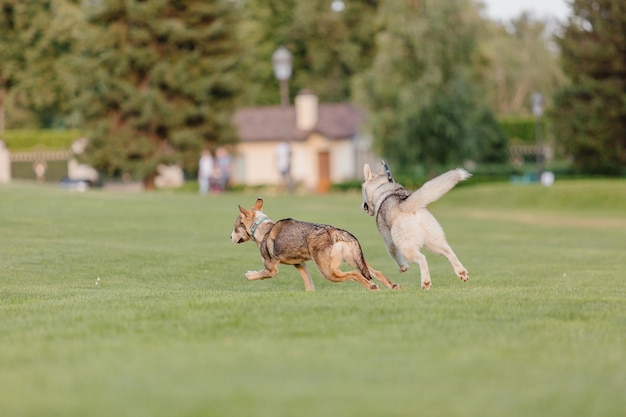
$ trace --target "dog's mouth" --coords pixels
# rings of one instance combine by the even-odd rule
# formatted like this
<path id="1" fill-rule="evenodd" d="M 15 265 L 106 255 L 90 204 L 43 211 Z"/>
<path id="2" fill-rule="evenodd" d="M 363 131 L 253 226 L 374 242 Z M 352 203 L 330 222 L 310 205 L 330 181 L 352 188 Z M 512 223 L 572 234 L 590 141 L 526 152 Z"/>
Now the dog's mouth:
<path id="1" fill-rule="evenodd" d="M 239 233 L 237 233 L 233 232 L 229 237 L 232 242 L 236 244 L 240 244 L 245 243 L 248 239 L 244 236 Z"/>
<path id="2" fill-rule="evenodd" d="M 369 213 L 369 207 L 367 203 L 368 202 L 363 202 L 362 204 L 362 208 L 364 211 Z"/>

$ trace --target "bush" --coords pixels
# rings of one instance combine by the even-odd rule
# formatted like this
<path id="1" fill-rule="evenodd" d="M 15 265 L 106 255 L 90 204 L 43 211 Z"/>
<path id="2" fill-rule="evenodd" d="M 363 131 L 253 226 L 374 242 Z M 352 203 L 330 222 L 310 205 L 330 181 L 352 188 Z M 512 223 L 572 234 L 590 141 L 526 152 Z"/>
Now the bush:
<path id="1" fill-rule="evenodd" d="M 534 143 L 536 139 L 535 134 L 535 118 L 531 116 L 521 116 L 517 117 L 508 117 L 499 119 L 499 122 L 504 132 L 508 139 L 514 142 L 520 142 L 529 144 Z M 545 132 L 545 122 L 542 130 Z"/>
<path id="2" fill-rule="evenodd" d="M 26 151 L 35 149 L 58 150 L 64 150 L 69 149 L 74 141 L 81 136 L 81 132 L 77 130 L 30 129 L 20 129 L 18 130 L 9 130 L 5 131 L 1 138 L 5 143 L 7 148 L 12 151 Z"/>

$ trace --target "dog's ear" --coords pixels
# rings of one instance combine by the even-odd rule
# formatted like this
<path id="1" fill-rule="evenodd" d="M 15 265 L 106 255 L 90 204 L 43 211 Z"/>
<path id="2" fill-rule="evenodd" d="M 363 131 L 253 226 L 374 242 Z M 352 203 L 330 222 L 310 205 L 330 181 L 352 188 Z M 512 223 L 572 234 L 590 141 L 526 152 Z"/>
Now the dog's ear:
<path id="1" fill-rule="evenodd" d="M 379 170 L 377 173 L 379 175 L 386 175 L 386 170 L 385 166 L 386 164 L 384 160 L 381 160 L 381 162 Z"/>
<path id="2" fill-rule="evenodd" d="M 370 167 L 368 163 L 364 164 L 364 180 L 371 180 L 373 176 L 373 175 Z"/>
<path id="3" fill-rule="evenodd" d="M 392 175 L 390 168 L 387 162 L 383 161 L 382 160 L 382 164 L 386 175 L 389 182 L 393 183 L 395 182 Z"/>
<path id="4" fill-rule="evenodd" d="M 241 214 L 245 217 L 249 217 L 250 215 L 250 211 L 244 208 L 240 205 L 238 205 L 239 210 Z"/>
<path id="5" fill-rule="evenodd" d="M 254 210 L 261 211 L 263 207 L 263 200 L 259 197 L 258 197 L 253 207 L 251 208 Z"/>

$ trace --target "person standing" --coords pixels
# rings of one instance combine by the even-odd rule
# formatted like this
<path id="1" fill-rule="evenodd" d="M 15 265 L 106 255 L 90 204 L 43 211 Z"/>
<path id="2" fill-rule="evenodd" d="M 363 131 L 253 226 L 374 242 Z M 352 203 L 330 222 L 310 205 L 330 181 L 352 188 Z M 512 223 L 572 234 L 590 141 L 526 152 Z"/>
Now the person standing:
<path id="1" fill-rule="evenodd" d="M 231 171 L 231 157 L 225 147 L 219 147 L 216 151 L 216 162 L 218 171 L 217 186 L 220 191 L 226 191 L 228 187 L 230 179 Z"/>
<path id="2" fill-rule="evenodd" d="M 276 156 L 276 163 L 279 173 L 281 181 L 280 187 L 289 191 L 291 191 L 291 148 L 289 142 L 283 141 L 277 145 L 275 150 Z"/>
<path id="3" fill-rule="evenodd" d="M 209 150 L 205 149 L 202 152 L 199 162 L 198 173 L 199 193 L 202 195 L 207 195 L 210 189 L 210 185 L 211 178 L 213 171 L 213 158 Z"/>

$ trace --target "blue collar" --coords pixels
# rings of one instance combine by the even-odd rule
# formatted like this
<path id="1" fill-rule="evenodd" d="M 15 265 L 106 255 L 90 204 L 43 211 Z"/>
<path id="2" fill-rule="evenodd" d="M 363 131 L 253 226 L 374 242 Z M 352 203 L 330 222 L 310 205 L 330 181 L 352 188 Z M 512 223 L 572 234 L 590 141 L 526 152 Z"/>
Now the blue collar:
<path id="1" fill-rule="evenodd" d="M 268 220 L 268 217 L 260 217 L 260 218 L 256 220 L 251 229 L 251 236 L 254 240 L 254 235 L 259 225 L 264 221 Z"/>

